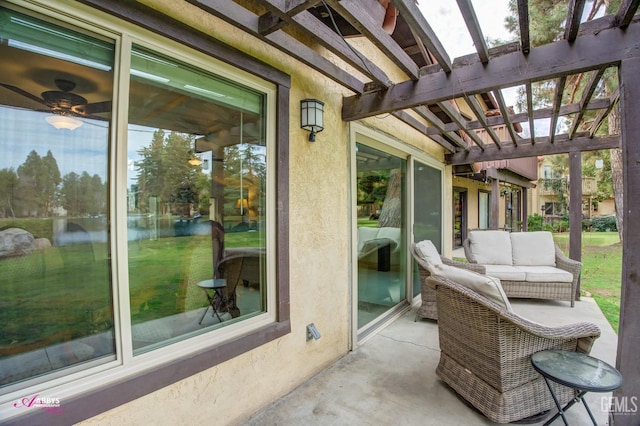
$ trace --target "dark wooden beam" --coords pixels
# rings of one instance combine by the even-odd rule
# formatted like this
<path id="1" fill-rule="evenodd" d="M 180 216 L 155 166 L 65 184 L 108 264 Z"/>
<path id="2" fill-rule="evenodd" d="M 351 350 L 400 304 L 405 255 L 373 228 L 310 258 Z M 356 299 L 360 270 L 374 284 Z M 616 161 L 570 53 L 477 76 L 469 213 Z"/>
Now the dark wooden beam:
<path id="1" fill-rule="evenodd" d="M 590 137 L 593 137 L 605 118 L 608 116 L 611 110 L 619 100 L 620 92 L 620 86 L 614 92 L 611 97 L 610 104 L 608 108 L 599 112 L 591 126 L 589 132 Z"/>
<path id="2" fill-rule="evenodd" d="M 435 58 L 437 62 L 445 73 L 451 72 L 452 62 L 443 46 L 437 36 L 428 23 L 417 6 L 415 0 L 395 0 L 393 3 L 412 30 Z"/>
<path id="3" fill-rule="evenodd" d="M 637 404 L 640 393 L 640 364 L 637 359 L 640 351 L 640 277 L 640 217 L 637 213 L 640 209 L 640 151 L 638 143 L 640 139 L 640 67 L 640 57 L 635 59 L 623 61 L 620 67 L 620 115 L 624 172 L 623 197 L 622 278 L 620 304 L 620 317 L 616 366 L 624 378 L 622 386 L 613 393 L 617 401 Z M 638 426 L 638 414 L 621 411 L 612 413 L 615 426 Z"/>
<path id="4" fill-rule="evenodd" d="M 569 216 L 570 230 L 569 253 L 570 258 L 577 261 L 581 261 L 582 236 L 582 152 L 569 152 Z M 579 287 L 576 294 L 576 298 L 579 298 Z"/>
<path id="5" fill-rule="evenodd" d="M 487 63 L 489 59 L 488 49 L 479 23 L 473 6 L 470 0 L 457 0 L 458 6 L 468 29 L 477 51 L 480 62 Z"/>
<path id="6" fill-rule="evenodd" d="M 314 50 L 282 31 L 278 31 L 263 37 L 259 32 L 259 17 L 232 1 L 221 2 L 214 0 L 187 0 L 191 3 L 205 11 L 249 33 L 282 51 L 339 84 L 357 93 L 362 93 L 364 89 L 364 83 L 349 73 L 322 57 Z"/>
<path id="7" fill-rule="evenodd" d="M 562 100 L 567 77 L 563 76 L 556 80 L 556 82 L 554 90 L 554 94 L 552 110 L 553 112 L 550 121 L 549 140 L 550 144 L 554 142 L 557 123 L 560 109 L 562 104 Z"/>
<path id="8" fill-rule="evenodd" d="M 556 136 L 556 140 L 553 144 L 547 143 L 548 137 L 542 137 L 533 145 L 530 140 L 521 140 L 517 147 L 511 144 L 503 143 L 502 148 L 499 149 L 493 146 L 487 146 L 484 151 L 477 147 L 473 147 L 467 151 L 463 151 L 446 155 L 446 164 L 459 165 L 477 162 L 542 156 L 572 152 L 592 151 L 602 149 L 611 149 L 620 147 L 620 136 L 616 135 L 594 138 L 589 138 L 585 132 L 583 136 L 579 136 L 569 141 L 568 135 L 560 135 Z"/>
<path id="9" fill-rule="evenodd" d="M 326 0 L 327 3 L 356 29 L 363 34 L 379 49 L 413 80 L 419 78 L 419 69 L 417 65 L 395 41 L 392 37 L 383 30 L 382 23 L 374 20 L 372 15 L 368 10 L 369 7 L 381 7 L 377 0 Z"/>
<path id="10" fill-rule="evenodd" d="M 545 108 L 533 111 L 533 114 L 523 113 L 513 114 L 508 117 L 512 123 L 521 123 L 531 119 L 531 121 L 535 120 L 551 118 L 553 114 L 553 108 Z M 608 109 L 611 104 L 611 99 L 607 98 L 593 100 L 586 105 L 585 111 Z M 577 113 L 581 110 L 580 103 L 563 105 L 558 112 L 559 117 Z M 490 126 L 497 126 L 505 124 L 505 119 L 501 116 L 495 116 L 491 117 L 487 117 L 487 121 Z M 466 130 L 480 129 L 483 125 L 478 121 L 467 121 Z M 457 123 L 447 123 L 445 126 L 445 131 L 455 131 L 462 130 Z"/>
<path id="11" fill-rule="evenodd" d="M 501 116 L 507 129 L 511 139 L 511 142 L 516 146 L 517 146 L 519 139 L 515 131 L 512 123 L 510 119 L 509 112 L 507 107 L 503 96 L 501 90 L 496 90 L 493 92 L 496 100 L 498 104 L 501 114 Z"/>
<path id="12" fill-rule="evenodd" d="M 640 4 L 640 0 L 623 0 L 620 5 L 619 9 L 616 14 L 615 17 L 616 24 L 622 28 L 626 28 L 631 22 Z"/>
<path id="13" fill-rule="evenodd" d="M 568 42 L 572 43 L 577 36 L 584 7 L 586 0 L 570 0 L 568 8 L 568 13 L 565 26 L 565 30 L 564 37 Z"/>
<path id="14" fill-rule="evenodd" d="M 580 110 L 573 119 L 571 127 L 569 131 L 569 137 L 570 139 L 574 137 L 579 127 L 579 125 L 586 111 L 586 108 L 589 103 L 598 83 L 606 69 L 606 67 L 603 67 L 590 73 L 589 79 L 584 88 L 580 102 Z"/>
<path id="15" fill-rule="evenodd" d="M 441 132 L 446 134 L 449 138 L 461 148 L 465 150 L 469 149 L 468 145 L 459 135 L 452 131 L 448 133 L 445 129 L 445 124 L 427 107 L 422 106 L 414 109 L 419 115 L 427 120 Z"/>
<path id="16" fill-rule="evenodd" d="M 533 81 L 557 78 L 565 75 L 588 71 L 640 55 L 640 23 L 632 22 L 625 31 L 615 28 L 604 29 L 597 34 L 579 35 L 572 45 L 564 40 L 533 48 L 526 57 L 520 51 L 493 58 L 486 65 L 479 62 L 454 68 L 451 73 L 437 72 L 424 75 L 417 81 L 407 81 L 393 85 L 387 90 L 348 97 L 344 99 L 342 116 L 345 121 L 350 121 L 401 109 L 410 108 L 417 105 L 430 104 L 467 95 L 491 91 L 503 87 L 509 87 Z"/>
<path id="17" fill-rule="evenodd" d="M 518 11 L 519 25 L 522 52 L 525 54 L 528 54 L 530 50 L 530 44 L 529 21 L 528 4 L 528 0 L 517 0 Z"/>
<path id="18" fill-rule="evenodd" d="M 297 28 L 313 37 L 315 41 L 330 51 L 363 74 L 382 86 L 386 87 L 390 85 L 391 81 L 385 72 L 360 52 L 358 52 L 351 46 L 335 31 L 330 28 L 308 11 L 301 11 L 292 16 L 287 14 L 285 9 L 281 9 L 282 5 L 277 6 L 275 1 L 263 1 L 263 3 L 272 13 L 282 17 L 284 22 Z"/>
<path id="19" fill-rule="evenodd" d="M 453 105 L 452 103 L 447 101 L 437 103 L 441 110 L 463 129 L 467 128 L 466 127 L 466 121 Z M 484 149 L 484 143 L 480 137 L 475 132 L 471 131 L 466 133 L 471 140 L 482 149 Z"/>
<path id="20" fill-rule="evenodd" d="M 527 112 L 527 117 L 529 125 L 529 132 L 532 143 L 535 143 L 535 132 L 533 108 L 533 97 L 532 86 L 531 82 L 526 82 L 525 87 L 526 94 Z"/>
<path id="21" fill-rule="evenodd" d="M 429 129 L 426 125 L 410 115 L 404 111 L 398 111 L 391 114 L 394 116 L 423 134 L 427 135 Z M 441 135 L 436 134 L 428 136 L 432 139 L 450 152 L 456 152 L 456 148 L 451 144 L 444 139 Z"/>
<path id="22" fill-rule="evenodd" d="M 484 111 L 475 97 L 476 96 L 469 96 L 464 98 L 468 105 L 476 116 L 478 120 L 482 125 L 484 129 L 490 137 L 496 146 L 501 147 L 501 143 L 500 139 L 492 127 L 488 125 Z M 474 132 L 472 130 L 467 132 Z"/>

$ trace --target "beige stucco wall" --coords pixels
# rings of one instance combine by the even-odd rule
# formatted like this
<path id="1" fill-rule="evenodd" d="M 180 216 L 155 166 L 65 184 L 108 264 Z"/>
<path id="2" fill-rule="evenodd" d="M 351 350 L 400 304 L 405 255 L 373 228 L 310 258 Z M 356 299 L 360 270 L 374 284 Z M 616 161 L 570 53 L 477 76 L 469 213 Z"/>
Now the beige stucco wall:
<path id="1" fill-rule="evenodd" d="M 203 372 L 90 419 L 82 424 L 195 424 L 207 419 L 217 424 L 231 423 L 242 419 L 287 393 L 347 353 L 350 346 L 350 210 L 348 193 L 350 178 L 348 159 L 349 125 L 341 120 L 342 97 L 352 95 L 349 91 L 257 39 L 183 1 L 146 0 L 142 2 L 179 19 L 291 75 L 290 112 L 290 311 L 292 331 L 287 335 Z M 442 160 L 442 149 L 389 116 L 365 120 L 363 124 L 373 127 L 427 151 Z M 307 96 L 325 101 L 325 130 L 318 135 L 315 144 L 307 141 L 308 133 L 299 128 L 299 101 Z M 317 341 L 306 342 L 306 325 L 314 322 L 323 337 Z"/>

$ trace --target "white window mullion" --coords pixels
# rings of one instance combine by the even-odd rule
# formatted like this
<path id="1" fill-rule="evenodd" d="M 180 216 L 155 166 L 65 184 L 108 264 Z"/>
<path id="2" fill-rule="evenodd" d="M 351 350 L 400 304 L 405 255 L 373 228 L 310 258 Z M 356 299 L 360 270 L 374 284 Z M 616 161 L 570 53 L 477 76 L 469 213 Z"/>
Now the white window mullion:
<path id="1" fill-rule="evenodd" d="M 112 148 L 112 165 L 111 169 L 113 185 L 111 189 L 112 209 L 112 230 L 114 237 L 112 241 L 112 253 L 118 253 L 112 256 L 115 328 L 116 334 L 116 349 L 118 358 L 125 365 L 133 359 L 133 353 L 131 331 L 131 316 L 129 292 L 128 267 L 127 210 L 127 169 L 128 163 L 127 148 L 130 68 L 132 43 L 131 38 L 127 35 L 123 35 L 117 50 L 116 61 L 116 90 L 114 94 L 115 115 Z"/>

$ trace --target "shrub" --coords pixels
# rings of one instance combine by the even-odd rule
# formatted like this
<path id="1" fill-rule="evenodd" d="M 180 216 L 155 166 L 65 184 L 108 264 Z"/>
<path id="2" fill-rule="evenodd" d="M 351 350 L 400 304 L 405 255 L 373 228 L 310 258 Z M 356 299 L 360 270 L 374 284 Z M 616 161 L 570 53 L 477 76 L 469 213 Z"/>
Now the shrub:
<path id="1" fill-rule="evenodd" d="M 599 232 L 617 232 L 617 224 L 615 215 L 609 215 L 607 216 L 601 216 L 592 218 L 591 223 L 592 221 L 592 230 Z"/>

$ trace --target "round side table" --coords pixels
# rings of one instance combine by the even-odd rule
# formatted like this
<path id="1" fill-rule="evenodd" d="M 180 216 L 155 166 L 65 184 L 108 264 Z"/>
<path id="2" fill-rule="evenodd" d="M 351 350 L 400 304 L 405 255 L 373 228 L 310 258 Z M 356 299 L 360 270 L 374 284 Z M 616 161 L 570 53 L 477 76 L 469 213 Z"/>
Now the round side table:
<path id="1" fill-rule="evenodd" d="M 598 426 L 592 413 L 583 397 L 588 392 L 608 392 L 619 388 L 622 384 L 622 376 L 615 368 L 605 362 L 585 354 L 571 351 L 553 350 L 544 350 L 531 355 L 531 362 L 535 370 L 539 372 L 543 377 L 558 409 L 558 413 L 545 423 L 545 426 L 551 424 L 557 417 L 562 416 L 564 423 L 568 425 L 564 412 L 581 399 L 594 425 Z M 577 396 L 570 401 L 562 408 L 548 380 L 578 390 Z"/>

